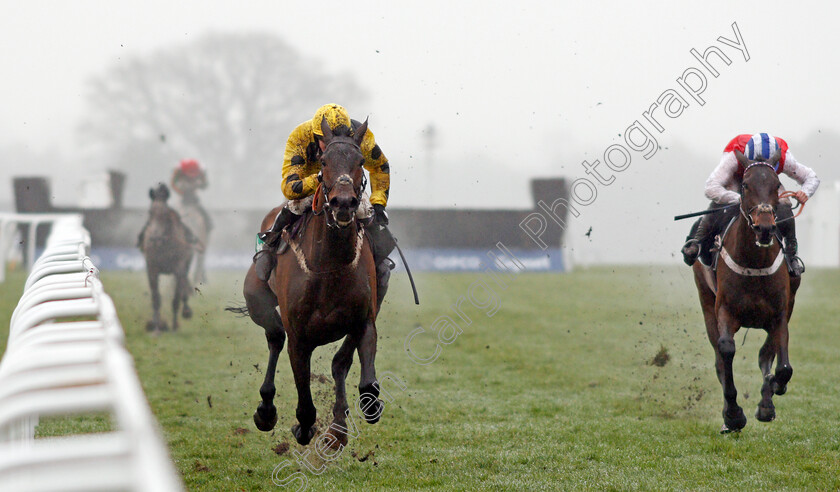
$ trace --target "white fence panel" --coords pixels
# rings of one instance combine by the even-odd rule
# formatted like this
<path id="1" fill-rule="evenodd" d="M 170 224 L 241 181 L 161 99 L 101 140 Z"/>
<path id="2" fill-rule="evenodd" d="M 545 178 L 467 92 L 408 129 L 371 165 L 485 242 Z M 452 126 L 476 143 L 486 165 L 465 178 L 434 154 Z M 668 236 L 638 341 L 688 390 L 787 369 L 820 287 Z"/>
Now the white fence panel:
<path id="1" fill-rule="evenodd" d="M 98 272 L 88 257 L 90 242 L 89 234 L 81 227 L 81 216 L 38 217 L 41 222 L 50 220 L 53 226 L 45 251 L 32 265 L 23 293 L 11 319 L 7 349 L 0 364 L 0 490 L 27 492 L 54 490 L 75 491 L 126 491 L 163 492 L 183 490 L 137 377 L 132 358 L 124 347 L 124 334 L 111 299 L 104 291 Z M 113 431 L 94 434 L 35 439 L 35 427 L 42 416 L 75 415 L 105 411 L 111 416 Z M 20 223 L 20 218 L 9 218 L 7 213 L 4 221 L 0 221 L 0 232 L 5 235 L 10 223 Z M 30 245 L 34 245 L 35 221 L 30 223 Z"/>

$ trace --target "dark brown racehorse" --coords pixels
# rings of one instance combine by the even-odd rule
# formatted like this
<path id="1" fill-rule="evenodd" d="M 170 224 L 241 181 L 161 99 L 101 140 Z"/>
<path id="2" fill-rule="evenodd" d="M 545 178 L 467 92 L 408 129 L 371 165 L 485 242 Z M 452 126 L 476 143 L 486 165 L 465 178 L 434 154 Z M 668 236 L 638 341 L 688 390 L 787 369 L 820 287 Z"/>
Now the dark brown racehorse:
<path id="1" fill-rule="evenodd" d="M 161 183 L 149 192 L 152 201 L 149 212 L 149 217 L 141 236 L 140 248 L 144 255 L 151 294 L 153 311 L 153 320 L 148 322 L 146 330 L 158 332 L 168 330 L 167 324 L 161 320 L 160 307 L 159 275 L 164 274 L 172 274 L 175 278 L 175 290 L 172 305 L 172 330 L 178 330 L 178 311 L 183 301 L 182 316 L 187 319 L 193 315 L 188 303 L 190 287 L 187 277 L 188 270 L 194 251 L 193 245 L 195 241 L 191 233 L 182 222 L 177 212 L 166 204 L 170 194 L 167 186 Z"/>
<path id="2" fill-rule="evenodd" d="M 254 422 L 261 431 L 272 430 L 278 420 L 273 400 L 275 393 L 274 379 L 277 359 L 287 336 L 289 357 L 298 395 L 296 416 L 299 423 L 291 428 L 294 436 L 301 445 L 309 443 L 315 433 L 316 410 L 310 391 L 310 358 L 315 347 L 344 339 L 332 362 L 332 373 L 335 383 L 336 398 L 333 410 L 333 423 L 324 436 L 331 448 L 346 444 L 346 414 L 348 407 L 345 389 L 345 380 L 352 362 L 354 351 L 358 351 L 361 366 L 360 405 L 367 423 L 377 423 L 383 409 L 374 367 L 377 339 L 375 322 L 377 293 L 375 267 L 371 249 L 362 225 L 354 218 L 363 190 L 363 157 L 359 146 L 367 129 L 367 121 L 350 137 L 348 128 L 340 127 L 333 133 L 324 119 L 322 126 L 326 146 L 322 156 L 322 184 L 315 196 L 322 213 L 301 219 L 309 221 L 299 237 L 290 240 L 290 251 L 277 257 L 277 266 L 267 283 L 258 280 L 253 264 L 245 276 L 244 291 L 247 311 L 254 322 L 264 328 L 269 348 L 269 358 L 264 382 L 260 389 L 261 401 L 254 415 Z M 264 218 L 261 230 L 269 229 L 280 209 L 276 208 Z"/>
<path id="3" fill-rule="evenodd" d="M 717 265 L 716 279 L 708 268 L 696 262 L 693 268 L 709 339 L 715 351 L 717 375 L 723 388 L 725 403 L 723 411 L 724 425 L 721 432 L 738 431 L 746 425 L 746 417 L 737 402 L 737 391 L 734 383 L 732 365 L 736 349 L 734 335 L 742 327 L 765 329 L 767 333 L 766 341 L 759 352 L 758 363 L 764 379 L 756 416 L 759 421 L 768 422 L 775 418 L 775 409 L 772 400 L 773 395 L 783 395 L 793 372 L 788 356 L 788 326 L 801 278 L 789 276 L 780 245 L 776 238 L 776 212 L 779 202 L 780 182 L 774 168 L 780 157 L 778 152 L 767 162 L 750 161 L 741 153 L 736 151 L 737 158 L 745 169 L 742 182 L 740 213 L 724 238 Z M 775 373 L 771 372 L 773 361 L 777 358 Z"/>

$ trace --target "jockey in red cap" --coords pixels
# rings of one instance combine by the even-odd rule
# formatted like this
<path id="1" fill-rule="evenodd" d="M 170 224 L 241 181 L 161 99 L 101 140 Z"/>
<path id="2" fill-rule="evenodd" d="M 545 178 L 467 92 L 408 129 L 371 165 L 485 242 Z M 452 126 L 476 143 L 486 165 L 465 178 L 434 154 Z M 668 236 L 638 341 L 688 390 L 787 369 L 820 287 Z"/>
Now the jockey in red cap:
<path id="1" fill-rule="evenodd" d="M 776 169 L 777 174 L 784 174 L 796 181 L 802 188 L 794 194 L 798 201 L 804 204 L 815 192 L 821 182 L 814 171 L 796 160 L 783 139 L 764 133 L 754 135 L 744 134 L 737 136 L 728 143 L 719 164 L 706 181 L 705 194 L 712 202 L 709 208 L 717 208 L 741 202 L 739 192 L 744 171 L 735 154 L 736 149 L 750 160 L 767 161 L 778 151 L 779 159 Z M 724 213 L 706 214 L 694 224 L 685 244 L 682 249 L 685 263 L 691 266 L 702 251 L 707 252 L 711 249 L 714 236 L 720 233 L 737 210 L 733 208 Z M 779 231 L 784 239 L 784 250 L 793 276 L 799 276 L 804 270 L 804 264 L 796 255 L 798 250 L 791 204 L 788 198 L 780 200 L 777 212 Z M 791 220 L 783 220 L 790 216 Z"/>

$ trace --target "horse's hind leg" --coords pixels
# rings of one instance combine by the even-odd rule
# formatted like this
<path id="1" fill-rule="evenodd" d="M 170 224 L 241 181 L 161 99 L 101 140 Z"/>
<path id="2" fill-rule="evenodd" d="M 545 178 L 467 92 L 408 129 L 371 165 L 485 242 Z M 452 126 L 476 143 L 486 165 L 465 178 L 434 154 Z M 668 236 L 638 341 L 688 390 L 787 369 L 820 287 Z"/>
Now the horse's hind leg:
<path id="1" fill-rule="evenodd" d="M 280 328 L 266 329 L 265 333 L 269 351 L 269 358 L 263 383 L 260 388 L 260 395 L 262 400 L 254 414 L 253 419 L 258 429 L 262 431 L 270 431 L 275 427 L 277 420 L 277 415 L 276 408 L 273 402 L 276 390 L 274 382 L 278 357 L 284 345 L 286 337 L 281 324 Z"/>
<path id="2" fill-rule="evenodd" d="M 265 283 L 258 280 L 252 265 L 246 275 L 243 292 L 248 313 L 254 323 L 264 328 L 269 350 L 269 358 L 263 383 L 260 388 L 261 402 L 254 414 L 253 419 L 258 429 L 265 431 L 273 429 L 277 421 L 277 413 L 273 401 L 276 390 L 274 382 L 277 361 L 286 339 L 284 328 L 279 314 L 276 310 L 277 304 L 277 299 Z"/>
<path id="3" fill-rule="evenodd" d="M 771 372 L 773 362 L 776 356 L 777 349 L 775 345 L 774 337 L 772 332 L 768 332 L 765 342 L 760 350 L 758 359 L 759 367 L 763 376 L 763 383 L 761 389 L 762 398 L 758 405 L 756 412 L 756 419 L 763 422 L 769 422 L 775 419 L 775 408 L 772 401 L 773 391 L 773 376 Z"/>
<path id="4" fill-rule="evenodd" d="M 332 360 L 332 373 L 335 384 L 336 399 L 333 409 L 333 421 L 325 434 L 325 438 L 329 447 L 336 449 L 347 444 L 347 436 L 348 430 L 346 420 L 347 413 L 349 409 L 346 397 L 346 377 L 352 364 L 354 351 L 358 343 L 358 339 L 348 334 Z"/>
<path id="5" fill-rule="evenodd" d="M 368 320 L 361 338 L 358 349 L 361 368 L 361 377 L 359 387 L 360 396 L 359 399 L 360 408 L 364 415 L 365 420 L 371 424 L 378 422 L 384 409 L 384 405 L 382 401 L 378 399 L 379 393 L 379 386 L 376 379 L 375 368 L 375 356 L 376 352 L 377 336 L 375 324 L 372 320 Z"/>
<path id="6" fill-rule="evenodd" d="M 737 390 L 734 383 L 733 370 L 732 366 L 736 350 L 736 345 L 734 339 L 734 334 L 740 327 L 738 322 L 732 318 L 725 306 L 721 306 L 718 311 L 718 317 L 719 337 L 717 341 L 717 349 L 723 361 L 723 375 L 722 380 L 725 403 L 723 412 L 724 424 L 721 432 L 740 431 L 746 424 L 746 418 L 741 407 L 737 404 Z"/>
<path id="7" fill-rule="evenodd" d="M 298 394 L 298 405 L 296 411 L 296 416 L 299 423 L 291 428 L 292 433 L 299 444 L 306 445 L 310 442 L 316 431 L 314 425 L 316 417 L 316 410 L 312 400 L 310 385 L 310 368 L 312 348 L 303 344 L 292 337 L 289 341 L 288 352 Z"/>

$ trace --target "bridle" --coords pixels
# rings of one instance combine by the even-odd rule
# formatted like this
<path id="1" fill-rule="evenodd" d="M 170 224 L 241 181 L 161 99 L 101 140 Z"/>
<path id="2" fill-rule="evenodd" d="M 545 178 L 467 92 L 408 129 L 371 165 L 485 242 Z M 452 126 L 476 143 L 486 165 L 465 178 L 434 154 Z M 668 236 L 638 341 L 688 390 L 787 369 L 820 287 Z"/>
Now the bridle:
<path id="1" fill-rule="evenodd" d="M 742 180 L 741 189 L 741 201 L 739 205 L 739 210 L 746 220 L 748 225 L 754 232 L 758 229 L 753 220 L 753 214 L 757 209 L 759 214 L 766 213 L 772 213 L 773 217 L 773 227 L 776 228 L 779 223 L 788 219 L 778 220 L 777 207 L 774 207 L 767 203 L 760 203 L 746 211 L 743 209 L 745 187 L 743 181 L 748 171 L 753 168 L 759 166 L 765 166 L 771 169 L 775 174 L 776 170 L 772 165 L 765 162 L 754 162 L 745 168 Z M 756 239 L 756 246 L 766 248 L 773 246 L 773 236 L 771 235 L 769 244 L 763 244 Z"/>
<path id="2" fill-rule="evenodd" d="M 341 228 L 335 216 L 335 212 L 329 204 L 329 195 L 337 182 L 344 180 L 349 180 L 352 185 L 354 180 L 347 174 L 343 174 L 336 179 L 332 186 L 327 185 L 323 180 L 322 174 L 319 173 L 318 178 L 323 197 L 323 206 L 320 212 L 314 208 L 315 201 L 313 201 L 313 211 L 316 216 L 326 212 L 325 217 L 327 225 L 330 229 Z M 367 185 L 367 178 L 363 171 L 362 175 L 361 186 L 357 189 L 354 187 L 356 198 L 361 203 L 362 197 Z M 333 140 L 325 145 L 324 154 L 330 146 L 338 143 L 351 145 L 361 153 L 360 146 L 353 141 L 339 140 Z M 354 219 L 357 210 L 352 210 L 351 213 Z"/>

